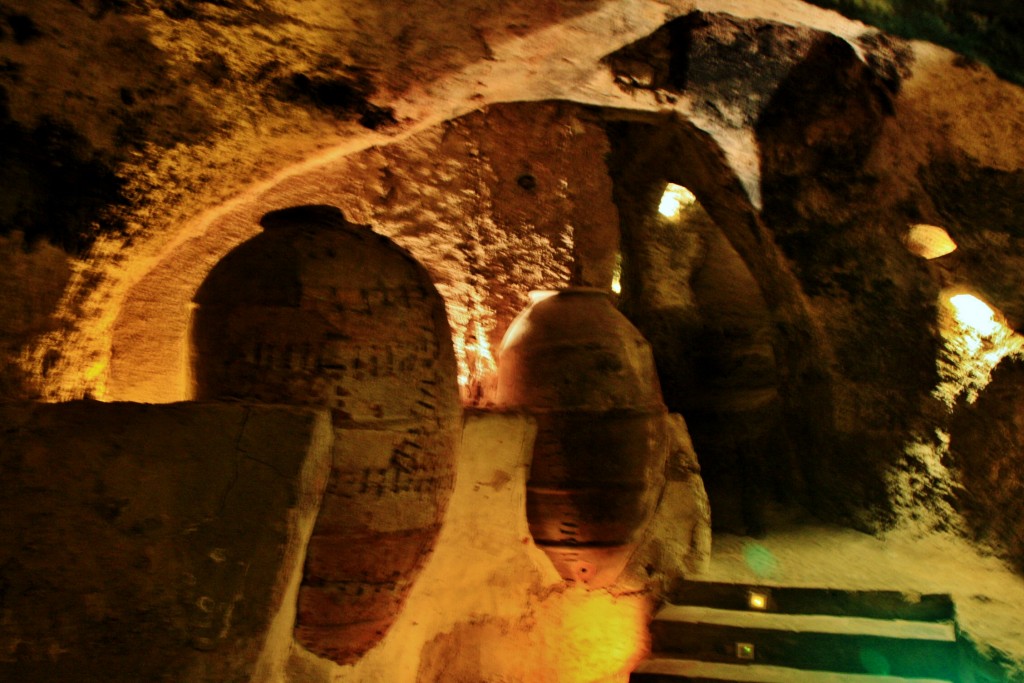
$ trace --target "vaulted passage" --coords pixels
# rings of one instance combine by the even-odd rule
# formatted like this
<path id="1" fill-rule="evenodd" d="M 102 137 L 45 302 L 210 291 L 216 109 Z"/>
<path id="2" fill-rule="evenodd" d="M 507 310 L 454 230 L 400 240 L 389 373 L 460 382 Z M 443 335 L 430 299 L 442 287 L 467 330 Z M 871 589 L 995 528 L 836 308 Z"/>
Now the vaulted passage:
<path id="1" fill-rule="evenodd" d="M 871 13 L 892 35 L 823 7 L 859 3 L 743 0 L 411 0 L 401 3 L 372 0 L 7 0 L 0 14 L 0 273 L 0 679 L 285 683 L 625 683 L 647 657 L 641 676 L 804 678 L 815 670 L 851 678 L 1018 681 L 1023 664 L 1024 470 L 1024 287 L 1024 90 L 1013 47 L 1022 17 L 987 0 L 875 2 Z M 957 616 L 934 629 L 877 623 L 931 607 L 933 595 L 951 595 Z M 813 598 L 806 614 L 786 611 L 793 595 Z M 892 610 L 863 615 L 855 598 Z M 964 52 L 914 40 L 924 34 Z"/>

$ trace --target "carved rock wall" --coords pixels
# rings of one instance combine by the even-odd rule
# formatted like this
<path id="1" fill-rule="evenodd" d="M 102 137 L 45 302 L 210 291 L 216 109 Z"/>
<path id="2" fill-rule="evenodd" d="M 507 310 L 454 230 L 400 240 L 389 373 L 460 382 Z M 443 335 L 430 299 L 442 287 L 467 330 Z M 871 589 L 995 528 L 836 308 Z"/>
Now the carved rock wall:
<path id="1" fill-rule="evenodd" d="M 484 354 L 496 347 L 512 318 L 526 305 L 528 291 L 575 283 L 609 287 L 618 247 L 617 218 L 603 157 L 609 145 L 595 113 L 568 103 L 502 105 L 450 121 L 399 143 L 370 149 L 316 167 L 272 187 L 252 201 L 219 218 L 204 235 L 166 254 L 128 292 L 112 331 L 109 366 L 99 360 L 101 396 L 112 399 L 161 402 L 190 397 L 184 370 L 190 300 L 217 259 L 257 231 L 258 219 L 266 210 L 313 203 L 340 206 L 351 221 L 367 224 L 409 251 L 425 267 L 445 300 L 464 384 L 494 369 L 493 358 Z"/>
<path id="2" fill-rule="evenodd" d="M 332 437 L 327 415 L 296 409 L 223 404 L 185 404 L 153 406 L 86 401 L 52 405 L 18 403 L 0 406 L 0 560 L 4 614 L 0 627 L 0 677 L 9 680 L 125 681 L 250 680 L 282 664 L 290 643 L 296 596 L 306 545 L 329 474 Z"/>
<path id="3" fill-rule="evenodd" d="M 384 640 L 345 667 L 311 653 L 296 640 L 294 630 L 304 558 L 330 475 L 333 434 L 327 413 L 282 407 L 203 403 L 156 406 L 88 401 L 53 405 L 19 403 L 0 405 L 0 585 L 4 611 L 0 624 L 0 677 L 22 681 L 309 681 L 365 683 L 474 683 L 481 680 L 526 680 L 546 683 L 624 681 L 646 647 L 646 625 L 654 597 L 642 589 L 653 581 L 665 586 L 704 566 L 709 538 L 705 502 L 683 422 L 674 424 L 676 445 L 670 478 L 678 483 L 628 572 L 632 578 L 604 591 L 566 584 L 530 538 L 525 509 L 527 475 L 536 428 L 531 418 L 511 413 L 470 412 L 463 430 L 458 480 L 438 541 Z M 365 549 L 359 557 L 371 564 L 392 552 L 387 544 Z M 689 531 L 688 541 L 662 535 L 681 526 Z M 358 443 L 359 433 L 341 431 L 338 440 Z"/>
<path id="4" fill-rule="evenodd" d="M 413 175 L 469 192 L 450 215 L 472 216 L 486 196 L 543 197 L 543 203 L 499 209 L 506 222 L 524 227 L 514 249 L 490 251 L 471 220 L 443 221 L 430 238 L 409 234 L 458 284 L 481 266 L 486 273 L 449 291 L 470 320 L 489 278 L 518 266 L 508 292 L 571 276 L 570 262 L 584 258 L 558 242 L 569 230 L 551 222 L 546 206 L 598 218 L 609 236 L 613 213 L 561 197 L 551 156 L 525 169 L 522 160 L 568 139 L 583 141 L 572 166 L 608 154 L 627 258 L 640 220 L 656 206 L 659 182 L 670 178 L 692 187 L 757 282 L 772 318 L 784 418 L 798 453 L 810 505 L 821 514 L 873 531 L 941 501 L 944 488 L 928 483 L 908 497 L 899 482 L 918 471 L 908 446 L 947 426 L 949 417 L 935 400 L 938 298 L 946 286 L 970 286 L 1020 327 L 1024 322 L 1024 295 L 1017 276 L 1024 261 L 1020 175 L 1024 162 L 1024 92 L 976 64 L 927 43 L 904 43 L 796 0 L 772 3 L 732 0 L 689 2 L 526 3 L 513 10 L 500 3 L 414 3 L 393 14 L 368 1 L 348 4 L 307 0 L 289 10 L 270 2 L 201 3 L 19 0 L 6 3 L 0 23 L 3 99 L 0 133 L 15 162 L 2 170 L 4 229 L 48 238 L 73 250 L 100 234 L 86 257 L 4 249 L 20 272 L 5 305 L 17 313 L 0 321 L 7 359 L 0 371 L 10 395 L 78 396 L 111 386 L 110 397 L 181 399 L 184 378 L 152 367 L 181 368 L 187 302 L 204 275 L 227 251 L 254 233 L 255 217 L 272 208 L 331 195 L 347 176 L 316 175 L 351 154 L 406 136 L 422 164 Z M 506 159 L 501 151 L 520 128 L 494 119 L 495 136 L 477 149 L 451 120 L 487 104 L 518 99 L 525 120 L 535 115 L 530 101 L 557 97 L 602 107 L 611 122 L 607 149 L 588 123 L 577 137 L 552 132 L 574 117 L 537 112 L 543 129 Z M 902 234 L 915 221 L 944 225 L 961 248 L 940 264 L 924 263 L 902 249 Z M 379 149 L 355 178 L 372 201 L 352 201 L 352 217 L 365 222 L 389 201 L 388 156 Z M 460 158 L 491 157 L 489 163 L 456 163 L 454 177 L 432 162 L 447 133 Z M 432 204 L 395 183 L 399 209 Z M 610 241 L 602 244 L 589 272 L 602 280 Z M 518 180 L 526 174 L 538 181 L 532 195 Z M 518 298 L 512 294 L 486 305 L 497 310 Z M 473 173 L 502 181 L 471 184 Z M 958 484 L 940 471 L 945 490 Z M 434 139 L 412 144 L 416 131 Z M 409 222 L 431 222 L 425 212 Z"/>
<path id="5" fill-rule="evenodd" d="M 992 382 L 974 404 L 960 403 L 951 423 L 947 464 L 956 471 L 960 486 L 955 490 L 956 498 L 976 539 L 1006 554 L 1018 569 L 1024 569 L 1024 449 L 1024 413 L 1020 389 L 1024 381 L 1021 359 L 1003 361 L 993 374 Z"/>

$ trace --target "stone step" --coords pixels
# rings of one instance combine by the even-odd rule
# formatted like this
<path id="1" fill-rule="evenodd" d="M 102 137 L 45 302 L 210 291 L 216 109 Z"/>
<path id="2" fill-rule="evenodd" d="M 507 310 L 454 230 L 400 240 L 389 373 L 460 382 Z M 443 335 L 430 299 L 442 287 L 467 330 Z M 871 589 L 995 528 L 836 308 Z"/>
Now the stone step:
<path id="1" fill-rule="evenodd" d="M 679 605 L 690 605 L 738 610 L 748 610 L 751 592 L 756 592 L 767 597 L 769 611 L 793 614 L 816 614 L 924 621 L 948 621 L 953 619 L 954 607 L 951 597 L 945 594 L 920 594 L 895 591 L 864 591 L 821 588 L 785 587 L 698 581 L 683 581 L 671 591 L 669 602 Z"/>
<path id="2" fill-rule="evenodd" d="M 652 658 L 642 662 L 630 678 L 631 683 L 711 683 L 715 682 L 746 683 L 951 683 L 950 679 L 924 678 L 913 678 L 814 670 L 803 670 L 780 666 L 753 664 L 737 664 L 697 661 L 689 659 Z"/>
<path id="3" fill-rule="evenodd" d="M 759 664 L 790 667 L 798 669 L 945 679 L 958 671 L 958 654 L 954 625 L 950 622 L 927 622 L 813 614 L 809 615 L 729 610 L 689 605 L 668 605 L 658 612 L 650 627 L 654 657 L 673 657 L 734 664 L 744 659 Z"/>
<path id="4" fill-rule="evenodd" d="M 743 611 L 687 605 L 666 605 L 655 614 L 655 623 L 673 623 L 677 622 L 726 626 L 749 629 L 762 629 L 825 634 L 873 636 L 891 638 L 955 642 L 955 631 L 952 622 L 938 622 L 811 614 L 791 614 L 763 611 Z"/>

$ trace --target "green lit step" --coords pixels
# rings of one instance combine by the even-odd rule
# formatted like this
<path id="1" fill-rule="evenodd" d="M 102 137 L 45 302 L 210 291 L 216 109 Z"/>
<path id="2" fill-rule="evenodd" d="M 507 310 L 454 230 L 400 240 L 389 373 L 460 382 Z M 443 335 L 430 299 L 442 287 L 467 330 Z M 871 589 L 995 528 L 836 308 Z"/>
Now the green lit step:
<path id="1" fill-rule="evenodd" d="M 754 651 L 751 663 L 808 670 L 943 679 L 953 676 L 958 669 L 958 654 L 954 626 L 948 622 L 927 622 L 813 614 L 785 614 L 766 612 L 729 610 L 688 605 L 669 605 L 659 611 L 651 625 L 653 658 L 697 659 L 709 662 L 739 663 L 737 643 L 749 644 Z"/>
<path id="2" fill-rule="evenodd" d="M 951 683 L 946 679 L 931 679 L 898 677 L 828 671 L 803 670 L 780 666 L 735 664 L 699 661 L 684 659 L 653 658 L 642 662 L 629 679 L 636 683 L 678 683 L 682 682 L 697 683 L 725 682 L 740 683 Z"/>
<path id="3" fill-rule="evenodd" d="M 884 619 L 902 619 L 918 621 L 946 621 L 954 619 L 954 608 L 951 596 L 944 594 L 921 594 L 887 590 L 866 591 L 822 588 L 785 587 L 690 580 L 680 582 L 671 593 L 669 602 L 679 605 L 689 605 L 738 610 L 747 610 L 750 592 L 754 591 L 768 596 L 771 611 L 792 614 L 827 614 L 841 616 L 854 616 Z"/>
<path id="4" fill-rule="evenodd" d="M 681 622 L 793 631 L 851 635 L 866 635 L 895 638 L 909 638 L 955 642 L 955 632 L 951 622 L 926 622 L 911 620 L 883 619 L 815 614 L 789 614 L 761 611 L 744 611 L 687 605 L 666 605 L 655 615 L 655 622 Z"/>

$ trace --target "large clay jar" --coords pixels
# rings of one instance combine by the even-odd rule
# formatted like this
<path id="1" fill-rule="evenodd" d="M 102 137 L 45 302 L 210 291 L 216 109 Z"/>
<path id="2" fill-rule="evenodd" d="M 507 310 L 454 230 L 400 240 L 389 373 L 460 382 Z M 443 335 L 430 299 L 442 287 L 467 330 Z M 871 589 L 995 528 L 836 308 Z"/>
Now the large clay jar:
<path id="1" fill-rule="evenodd" d="M 601 586 L 613 582 L 622 571 L 651 516 L 663 486 L 667 453 L 666 416 L 650 346 L 633 325 L 614 308 L 607 292 L 589 287 L 531 294 L 532 304 L 512 322 L 500 346 L 497 403 L 503 407 L 524 410 L 537 417 L 538 431 L 527 488 L 527 517 L 532 536 L 565 579 Z"/>
<path id="2" fill-rule="evenodd" d="M 232 251 L 214 268 L 197 293 L 192 332 L 195 393 L 198 400 L 235 399 L 330 408 L 335 437 L 331 478 L 309 545 L 299 594 L 295 633 L 297 640 L 312 652 L 343 664 L 352 662 L 380 640 L 400 610 L 414 578 L 435 541 L 454 481 L 455 451 L 461 411 L 454 354 L 443 302 L 423 268 L 403 250 L 368 228 L 347 223 L 339 210 L 325 206 L 305 206 L 271 212 L 260 221 L 266 231 Z"/>

